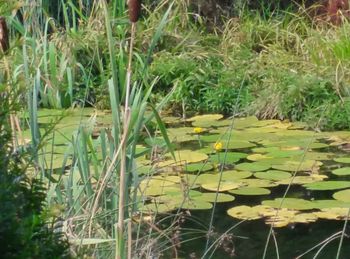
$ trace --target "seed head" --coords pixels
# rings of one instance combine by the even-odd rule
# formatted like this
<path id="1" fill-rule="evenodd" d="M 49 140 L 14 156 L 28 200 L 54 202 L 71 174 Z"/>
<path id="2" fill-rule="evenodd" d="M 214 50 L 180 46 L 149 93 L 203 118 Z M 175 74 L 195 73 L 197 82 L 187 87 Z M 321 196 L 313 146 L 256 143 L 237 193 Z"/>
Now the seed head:
<path id="1" fill-rule="evenodd" d="M 5 18 L 4 17 L 0 17 L 0 51 L 5 52 L 9 49 L 9 34 Z"/>
<path id="2" fill-rule="evenodd" d="M 141 9 L 141 0 L 130 0 L 128 1 L 129 13 L 129 18 L 131 22 L 136 22 L 138 21 Z"/>

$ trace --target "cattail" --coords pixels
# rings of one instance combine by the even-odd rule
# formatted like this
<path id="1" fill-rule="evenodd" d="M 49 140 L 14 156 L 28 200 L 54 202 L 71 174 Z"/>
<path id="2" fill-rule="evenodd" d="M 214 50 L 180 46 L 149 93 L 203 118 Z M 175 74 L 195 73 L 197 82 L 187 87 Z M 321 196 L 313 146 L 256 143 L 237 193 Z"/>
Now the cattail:
<path id="1" fill-rule="evenodd" d="M 7 26 L 6 21 L 4 17 L 0 17 L 0 50 L 5 53 L 9 48 L 9 35 Z"/>
<path id="2" fill-rule="evenodd" d="M 141 9 L 141 0 L 130 0 L 128 1 L 129 13 L 129 17 L 130 21 L 134 23 L 138 21 Z"/>

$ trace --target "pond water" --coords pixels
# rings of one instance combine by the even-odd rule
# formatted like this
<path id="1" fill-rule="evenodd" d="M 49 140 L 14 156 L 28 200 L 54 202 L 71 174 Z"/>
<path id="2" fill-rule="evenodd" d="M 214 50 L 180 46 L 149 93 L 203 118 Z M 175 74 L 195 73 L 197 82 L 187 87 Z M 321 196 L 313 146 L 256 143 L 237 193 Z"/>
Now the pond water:
<path id="1" fill-rule="evenodd" d="M 261 121 L 254 117 L 238 118 L 233 121 L 218 114 L 208 115 L 196 116 L 185 121 L 172 117 L 164 117 L 173 151 L 172 155 L 165 141 L 160 137 L 146 137 L 138 144 L 135 172 L 140 178 L 138 196 L 147 202 L 138 205 L 142 212 L 151 215 L 157 214 L 156 220 L 168 214 L 184 211 L 189 215 L 182 225 L 180 239 L 184 242 L 179 249 L 181 255 L 185 258 L 201 258 L 206 244 L 205 236 L 210 221 L 213 204 L 216 204 L 211 242 L 237 224 L 213 251 L 212 258 L 232 257 L 245 259 L 262 257 L 268 234 L 272 224 L 281 258 L 295 258 L 315 246 L 321 244 L 311 252 L 300 258 L 312 258 L 322 245 L 323 241 L 342 230 L 349 213 L 350 203 L 350 132 L 317 132 L 306 130 L 302 123 L 291 123 L 286 121 L 270 120 Z M 112 120 L 110 112 L 97 111 L 93 122 L 88 119 L 93 110 L 77 111 L 72 112 L 57 124 L 51 136 L 53 140 L 48 146 L 48 169 L 56 169 L 62 167 L 62 160 L 67 168 L 73 163 L 65 156 L 72 153 L 67 144 L 78 127 L 83 124 L 92 124 L 93 144 L 97 151 L 100 144 L 99 130 L 109 126 Z M 339 242 L 339 237 L 325 246 L 317 258 L 335 258 Z M 49 125 L 56 113 L 52 111 L 40 111 L 39 120 L 42 130 Z M 345 237 L 340 258 L 350 258 L 350 241 Z M 272 237 L 266 258 L 277 258 Z M 26 131 L 24 135 L 29 138 L 30 132 Z M 192 231 L 184 230 L 191 227 Z"/>
<path id="2" fill-rule="evenodd" d="M 212 242 L 221 234 L 226 232 L 230 228 L 237 224 L 240 224 L 231 231 L 232 239 L 216 249 L 211 258 L 228 258 L 251 259 L 262 258 L 267 238 L 270 230 L 270 226 L 266 225 L 264 220 L 260 220 L 246 221 L 242 222 L 227 215 L 227 210 L 233 206 L 239 204 L 259 204 L 259 200 L 248 198 L 243 198 L 231 203 L 219 204 L 216 208 L 216 212 L 214 218 L 214 231 L 218 234 L 212 238 Z M 304 224 L 292 224 L 286 227 L 274 229 L 275 236 L 278 244 L 278 249 L 280 258 L 287 259 L 297 258 L 315 246 L 320 245 L 300 258 L 306 259 L 313 258 L 325 241 L 338 232 L 343 230 L 344 222 L 335 220 L 326 220 L 320 219 L 314 223 Z M 190 258 L 189 254 L 194 258 L 201 258 L 206 244 L 207 239 L 203 237 L 190 242 L 186 242 L 180 247 L 181 255 L 185 258 Z M 320 253 L 317 258 L 323 259 L 336 258 L 340 238 L 336 238 L 328 243 Z M 199 222 L 208 227 L 211 211 L 195 211 L 190 214 Z M 349 258 L 350 252 L 350 242 L 348 238 L 345 238 L 342 248 L 340 258 Z M 275 246 L 271 238 L 266 258 L 277 258 L 276 253 Z M 182 226 L 185 228 L 195 228 L 196 226 L 192 221 L 188 221 Z M 198 238 L 199 235 L 194 234 L 191 236 L 185 235 L 184 240 L 192 238 Z M 281 190 L 276 190 L 273 197 L 278 197 Z M 347 233 L 349 232 L 349 228 L 347 228 Z"/>

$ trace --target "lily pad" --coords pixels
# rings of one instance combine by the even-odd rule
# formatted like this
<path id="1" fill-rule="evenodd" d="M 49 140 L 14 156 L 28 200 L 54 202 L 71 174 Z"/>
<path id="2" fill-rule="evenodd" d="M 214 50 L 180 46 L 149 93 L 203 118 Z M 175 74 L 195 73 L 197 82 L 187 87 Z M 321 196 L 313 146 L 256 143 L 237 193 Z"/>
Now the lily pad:
<path id="1" fill-rule="evenodd" d="M 337 162 L 342 163 L 346 163 L 346 164 L 350 163 L 350 157 L 338 157 L 340 158 L 335 158 L 334 161 Z"/>
<path id="2" fill-rule="evenodd" d="M 331 190 L 342 189 L 350 187 L 350 181 L 324 181 L 320 182 L 316 182 L 302 185 L 306 188 L 310 190 Z"/>
<path id="3" fill-rule="evenodd" d="M 276 183 L 266 179 L 242 179 L 241 181 L 240 179 L 241 185 L 248 187 L 259 187 L 263 188 L 270 187 L 274 187 L 278 185 Z"/>
<path id="4" fill-rule="evenodd" d="M 229 192 L 234 194 L 243 195 L 253 195 L 251 196 L 260 195 L 267 195 L 271 193 L 271 191 L 269 189 L 257 187 L 244 187 L 242 188 L 237 189 L 233 190 L 230 190 Z"/>
<path id="5" fill-rule="evenodd" d="M 312 212 L 319 218 L 333 220 L 343 220 L 347 218 L 349 214 L 349 208 L 325 208 L 320 211 L 316 212 Z"/>
<path id="6" fill-rule="evenodd" d="M 252 207 L 244 205 L 240 205 L 242 206 L 237 206 L 232 208 L 227 211 L 228 215 L 234 218 L 236 218 L 244 220 L 254 220 L 259 219 L 263 217 L 262 213 L 265 211 L 271 211 L 272 207 L 260 205 Z"/>
<path id="7" fill-rule="evenodd" d="M 272 225 L 275 227 L 284 227 L 290 225 L 288 224 L 301 223 L 306 223 L 315 222 L 318 218 L 315 214 L 311 213 L 299 213 L 298 211 L 294 211 L 283 209 L 281 209 L 274 215 L 266 219 L 266 224 Z"/>
<path id="8" fill-rule="evenodd" d="M 219 114 L 206 114 L 204 115 L 200 115 L 189 118 L 187 121 L 208 121 L 219 120 L 223 118 L 223 115 Z"/>
<path id="9" fill-rule="evenodd" d="M 256 178 L 272 180 L 276 181 L 284 179 L 287 179 L 291 177 L 292 175 L 293 174 L 284 171 L 272 170 L 268 170 L 270 171 L 262 172 L 258 172 L 254 173 L 254 175 Z"/>
<path id="10" fill-rule="evenodd" d="M 229 181 L 235 181 L 241 179 L 249 178 L 252 174 L 253 173 L 246 171 L 242 171 L 231 170 L 227 171 L 224 171 L 222 174 L 222 180 Z M 218 175 L 219 177 L 219 174 Z"/>
<path id="11" fill-rule="evenodd" d="M 350 206 L 350 202 L 345 202 L 337 200 L 315 200 L 311 202 L 315 203 L 314 204 L 315 209 L 319 209 L 336 208 L 349 208 Z"/>
<path id="12" fill-rule="evenodd" d="M 254 162 L 250 163 L 242 163 L 235 166 L 235 169 L 245 171 L 251 171 L 255 172 L 260 171 L 264 171 L 270 168 L 270 166 L 266 164 L 264 164 L 257 162 Z"/>
<path id="13" fill-rule="evenodd" d="M 190 164 L 186 165 L 185 170 L 188 172 L 202 172 L 209 171 L 213 169 L 213 165 L 209 163 L 193 163 L 195 164 Z"/>
<path id="14" fill-rule="evenodd" d="M 316 175 L 304 176 L 296 176 L 293 178 L 289 178 L 277 181 L 276 183 L 279 185 L 286 185 L 293 184 L 293 185 L 297 184 L 301 185 L 310 183 L 322 181 L 327 178 L 329 177 L 325 175 L 320 175 L 314 174 Z"/>
<path id="15" fill-rule="evenodd" d="M 202 184 L 201 187 L 206 190 L 211 191 L 225 192 L 226 191 L 236 189 L 240 187 L 241 186 L 240 183 L 234 182 L 224 181 L 220 183 L 220 187 L 218 182 Z"/>
<path id="16" fill-rule="evenodd" d="M 333 198 L 335 198 L 337 200 L 345 202 L 350 202 L 350 189 L 346 189 L 348 190 L 339 191 L 333 194 Z"/>
<path id="17" fill-rule="evenodd" d="M 217 197 L 216 198 L 216 193 L 201 193 L 203 194 L 199 196 L 194 198 L 196 200 L 200 200 L 210 202 L 230 202 L 234 201 L 235 197 L 231 195 L 222 193 L 218 193 Z"/>
<path id="18" fill-rule="evenodd" d="M 160 203 L 151 203 L 146 205 L 145 205 L 141 207 L 140 208 L 141 211 L 151 214 L 154 213 L 164 213 L 169 212 L 175 209 L 177 209 L 176 208 L 175 204 L 166 203 L 168 204 Z"/>
<path id="19" fill-rule="evenodd" d="M 314 208 L 314 206 L 312 202 L 307 200 L 294 198 L 287 198 L 283 199 L 281 198 L 277 198 L 273 200 L 266 200 L 262 202 L 262 205 L 268 206 L 276 208 L 283 208 L 295 210 L 310 210 Z"/>
<path id="20" fill-rule="evenodd" d="M 272 164 L 272 168 L 279 170 L 286 171 L 294 172 L 298 171 L 313 171 L 323 164 L 322 162 L 314 160 L 306 160 L 301 162 L 293 161 L 289 161 L 283 164 L 273 165 Z"/>
<path id="21" fill-rule="evenodd" d="M 219 179 L 220 179 L 218 174 L 215 174 L 206 173 L 202 174 L 197 177 L 196 178 L 196 183 L 198 184 L 213 183 L 213 182 L 215 183 L 219 181 Z"/>
<path id="22" fill-rule="evenodd" d="M 235 119 L 234 123 L 234 127 L 237 129 L 242 129 L 250 127 L 255 127 L 255 124 L 260 121 L 254 116 L 247 116 L 249 117 Z"/>
<path id="23" fill-rule="evenodd" d="M 209 158 L 208 157 L 207 155 L 203 153 L 197 152 L 190 150 L 178 150 L 180 151 L 175 151 L 175 156 L 176 160 L 171 159 L 171 155 L 169 154 L 165 157 L 169 159 L 158 163 L 159 168 L 160 167 L 164 167 L 165 166 L 179 164 L 181 165 L 200 162 L 205 160 Z"/>
<path id="24" fill-rule="evenodd" d="M 191 201 L 187 201 L 179 203 L 174 204 L 175 207 L 178 208 L 182 209 L 197 210 L 207 210 L 212 208 L 212 204 L 210 202 L 197 200 L 189 200 Z"/>
<path id="25" fill-rule="evenodd" d="M 339 176 L 350 175 L 350 167 L 345 167 L 337 169 L 336 169 L 332 171 L 332 174 L 338 175 Z"/>
<path id="26" fill-rule="evenodd" d="M 224 139 L 223 141 L 222 139 L 223 147 L 223 148 L 234 149 L 245 149 L 253 147 L 257 146 L 256 145 L 248 141 L 244 141 L 234 140 L 231 139 L 227 144 Z"/>
<path id="27" fill-rule="evenodd" d="M 224 164 L 225 161 L 225 164 L 232 164 L 237 162 L 242 158 L 244 158 L 248 155 L 244 153 L 234 152 L 227 152 L 225 155 L 225 152 L 220 152 L 210 156 L 209 161 L 214 162 L 212 163 Z"/>

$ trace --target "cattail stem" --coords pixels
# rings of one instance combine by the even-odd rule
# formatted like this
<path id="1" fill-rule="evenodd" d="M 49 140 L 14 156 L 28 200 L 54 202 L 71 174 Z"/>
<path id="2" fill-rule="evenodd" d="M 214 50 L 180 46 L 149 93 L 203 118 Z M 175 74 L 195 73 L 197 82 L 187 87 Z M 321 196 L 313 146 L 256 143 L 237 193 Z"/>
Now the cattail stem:
<path id="1" fill-rule="evenodd" d="M 132 61 L 134 40 L 136 31 L 136 23 L 133 22 L 131 26 L 131 35 L 130 44 L 128 65 L 126 79 L 126 85 L 125 106 L 123 123 L 124 125 L 123 129 L 123 133 L 121 141 L 122 145 L 121 152 L 120 173 L 119 186 L 119 193 L 118 216 L 117 232 L 116 253 L 116 259 L 120 259 L 122 255 L 124 248 L 120 246 L 123 244 L 124 231 L 124 227 L 125 201 L 125 195 L 127 191 L 126 185 L 127 165 L 127 160 L 126 156 L 127 148 L 128 130 L 130 121 L 130 111 L 129 102 L 131 86 L 132 66 Z M 127 249 L 131 249 L 129 244 Z M 132 252 L 128 250 L 128 254 Z"/>

